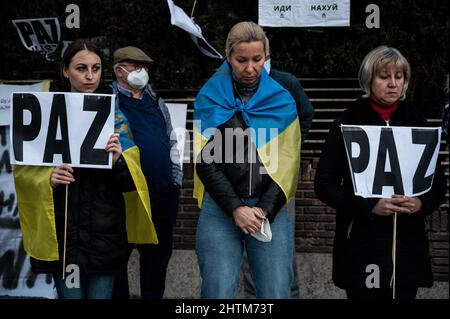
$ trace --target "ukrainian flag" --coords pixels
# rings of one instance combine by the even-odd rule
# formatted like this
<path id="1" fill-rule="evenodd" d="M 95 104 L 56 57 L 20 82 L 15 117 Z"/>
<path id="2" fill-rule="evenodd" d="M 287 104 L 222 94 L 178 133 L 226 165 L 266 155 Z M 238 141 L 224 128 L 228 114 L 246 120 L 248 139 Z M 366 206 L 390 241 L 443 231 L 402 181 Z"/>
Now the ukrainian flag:
<path id="1" fill-rule="evenodd" d="M 260 82 L 257 91 L 245 105 L 238 99 L 234 97 L 231 69 L 228 63 L 224 63 L 202 88 L 196 98 L 194 105 L 194 164 L 198 159 L 198 155 L 213 135 L 217 127 L 229 120 L 237 112 L 241 112 L 244 120 L 251 131 L 251 138 L 256 147 L 258 155 L 267 172 L 283 191 L 288 203 L 295 195 L 298 178 L 300 162 L 300 129 L 295 102 L 290 93 L 268 75 L 263 68 L 260 78 Z M 204 187 L 195 170 L 194 175 L 194 196 L 198 201 L 198 206 L 202 206 Z"/>
<path id="2" fill-rule="evenodd" d="M 136 187 L 135 191 L 123 193 L 126 206 L 126 222 L 128 242 L 138 244 L 158 244 L 157 234 L 152 219 L 150 200 L 146 179 L 141 169 L 139 148 L 134 144 L 128 120 L 119 108 L 116 106 L 115 117 L 115 132 L 119 134 L 122 147 L 122 155 L 126 162 Z"/>
<path id="3" fill-rule="evenodd" d="M 55 216 L 53 198 L 53 190 L 50 184 L 50 177 L 54 167 L 37 166 L 17 165 L 14 168 L 14 178 L 17 197 L 24 248 L 29 255 L 37 259 L 47 261 L 55 261 L 60 259 L 58 251 L 58 243 L 56 233 Z M 126 162 L 136 187 L 134 192 L 123 193 L 126 206 L 126 228 L 129 243 L 144 244 L 157 244 L 158 240 L 152 219 L 149 194 L 145 177 L 141 169 L 139 149 L 133 142 L 128 121 L 120 109 L 116 107 L 115 114 L 115 132 L 119 134 L 123 151 L 122 155 Z"/>

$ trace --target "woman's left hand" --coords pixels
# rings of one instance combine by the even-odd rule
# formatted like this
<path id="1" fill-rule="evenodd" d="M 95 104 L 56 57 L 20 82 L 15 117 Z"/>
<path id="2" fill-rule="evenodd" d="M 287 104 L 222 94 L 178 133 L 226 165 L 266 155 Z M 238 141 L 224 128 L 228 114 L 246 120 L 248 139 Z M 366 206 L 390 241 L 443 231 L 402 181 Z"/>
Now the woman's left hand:
<path id="1" fill-rule="evenodd" d="M 406 200 L 399 205 L 410 210 L 410 213 L 415 213 L 421 210 L 422 208 L 422 204 L 421 200 L 417 197 L 409 197 L 401 195 L 393 195 L 392 198 L 402 198 Z"/>
<path id="2" fill-rule="evenodd" d="M 113 152 L 113 165 L 116 163 L 122 152 L 122 149 L 121 144 L 119 138 L 119 134 L 112 134 L 109 140 L 105 149 L 108 152 Z"/>

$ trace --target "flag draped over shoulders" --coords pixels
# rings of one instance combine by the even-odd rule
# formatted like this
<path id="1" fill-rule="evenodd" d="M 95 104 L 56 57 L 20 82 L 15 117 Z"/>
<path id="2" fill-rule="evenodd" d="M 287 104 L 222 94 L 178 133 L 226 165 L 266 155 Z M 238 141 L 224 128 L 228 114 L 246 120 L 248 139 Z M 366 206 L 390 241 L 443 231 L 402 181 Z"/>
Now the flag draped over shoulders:
<path id="1" fill-rule="evenodd" d="M 252 143 L 256 145 L 257 152 L 267 172 L 283 191 L 288 202 L 295 194 L 297 183 L 300 160 L 300 129 L 295 102 L 290 93 L 268 75 L 263 68 L 258 88 L 256 92 L 245 105 L 234 95 L 232 73 L 229 63 L 225 62 L 204 85 L 197 96 L 194 105 L 194 161 L 198 161 L 198 155 L 220 125 L 228 121 L 237 112 L 241 112 L 245 123 L 250 129 Z M 194 178 L 194 196 L 198 201 L 199 207 L 201 207 L 204 191 L 204 187 L 195 171 Z"/>
<path id="2" fill-rule="evenodd" d="M 27 253 L 34 258 L 46 261 L 60 260 L 56 230 L 53 191 L 49 180 L 54 167 L 42 166 L 16 165 L 14 169 L 14 180 L 17 196 L 18 207 L 24 247 Z M 126 228 L 129 243 L 144 244 L 157 244 L 158 240 L 152 219 L 149 195 L 146 180 L 141 169 L 139 150 L 133 141 L 128 121 L 121 111 L 116 106 L 115 113 L 115 132 L 119 134 L 122 147 L 122 155 L 125 160 L 136 187 L 135 191 L 124 193 L 126 212 Z"/>

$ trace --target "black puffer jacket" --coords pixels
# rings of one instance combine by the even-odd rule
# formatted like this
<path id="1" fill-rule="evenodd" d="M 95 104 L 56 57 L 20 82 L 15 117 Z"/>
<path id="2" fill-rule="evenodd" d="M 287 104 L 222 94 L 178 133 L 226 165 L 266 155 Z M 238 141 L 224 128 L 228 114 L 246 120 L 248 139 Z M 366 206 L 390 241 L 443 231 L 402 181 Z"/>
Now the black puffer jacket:
<path id="1" fill-rule="evenodd" d="M 66 260 L 66 265 L 77 264 L 80 268 L 82 274 L 101 273 L 111 273 L 121 269 L 127 262 L 128 257 L 126 228 L 125 223 L 125 206 L 122 191 L 132 191 L 135 187 L 128 169 L 122 157 L 120 157 L 113 169 L 98 169 L 74 168 L 74 176 L 75 182 L 69 186 L 68 201 L 67 241 Z M 31 258 L 31 264 L 34 272 L 41 273 L 62 272 L 64 229 L 65 187 L 60 185 L 54 189 L 54 202 L 57 234 L 59 249 L 60 260 L 56 262 L 49 262 Z"/>
<path id="2" fill-rule="evenodd" d="M 339 288 L 365 287 L 365 281 L 368 275 L 365 268 L 372 263 L 379 266 L 381 288 L 388 288 L 393 270 L 392 256 L 393 216 L 378 216 L 371 212 L 379 198 L 364 198 L 354 195 L 344 144 L 340 128 L 340 124 L 369 125 L 387 125 L 384 121 L 368 104 L 368 99 L 359 99 L 336 120 L 333 124 L 322 152 L 315 179 L 315 190 L 319 199 L 328 205 L 336 209 L 336 230 L 334 242 L 333 261 L 333 281 Z M 438 161 L 433 183 L 432 189 L 419 197 L 423 205 L 422 211 L 411 215 L 398 214 L 397 225 L 397 273 L 396 282 L 398 286 L 415 287 L 429 287 L 433 283 L 429 252 L 428 239 L 425 230 L 425 216 L 429 214 L 438 208 L 445 194 L 445 182 L 442 170 Z M 403 102 L 400 102 L 398 108 L 392 116 L 389 122 L 389 126 L 427 126 L 426 121 Z"/>
<path id="3" fill-rule="evenodd" d="M 248 142 L 248 136 L 244 136 L 244 130 L 247 128 L 240 112 L 237 112 L 230 120 L 218 127 L 216 133 L 200 153 L 201 159 L 198 159 L 196 166 L 197 173 L 202 182 L 205 186 L 206 190 L 221 208 L 230 216 L 235 209 L 245 205 L 240 198 L 261 198 L 255 206 L 262 208 L 269 213 L 267 217 L 271 223 L 279 211 L 285 203 L 286 199 L 282 190 L 271 178 L 268 174 L 260 174 L 264 167 L 257 155 L 254 144 Z M 226 146 L 226 128 L 237 135 L 233 140 L 233 147 L 230 153 Z M 205 161 L 208 158 L 221 158 L 220 163 Z M 243 141 L 245 143 L 236 143 L 236 140 Z M 251 152 L 249 150 L 249 144 L 253 148 Z M 219 151 L 221 154 L 214 154 L 214 151 Z M 209 143 L 216 143 L 213 148 Z"/>

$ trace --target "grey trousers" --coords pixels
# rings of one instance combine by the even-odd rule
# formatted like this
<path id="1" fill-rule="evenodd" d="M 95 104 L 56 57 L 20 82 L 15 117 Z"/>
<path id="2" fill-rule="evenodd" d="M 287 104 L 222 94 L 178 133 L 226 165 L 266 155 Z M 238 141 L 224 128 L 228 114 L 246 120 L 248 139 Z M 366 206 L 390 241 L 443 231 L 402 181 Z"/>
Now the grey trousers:
<path id="1" fill-rule="evenodd" d="M 243 260 L 242 259 L 241 269 L 243 273 L 244 294 L 246 299 L 255 299 L 255 290 L 251 274 L 247 256 L 246 251 L 244 251 Z M 296 258 L 295 243 L 294 245 L 293 252 L 294 256 L 293 261 L 294 277 L 293 281 L 291 285 L 291 298 L 295 299 L 299 299 L 299 291 L 298 278 Z M 287 204 L 287 208 L 289 217 L 292 221 L 293 228 L 292 231 L 292 236 L 296 237 L 295 236 L 295 198 Z"/>

